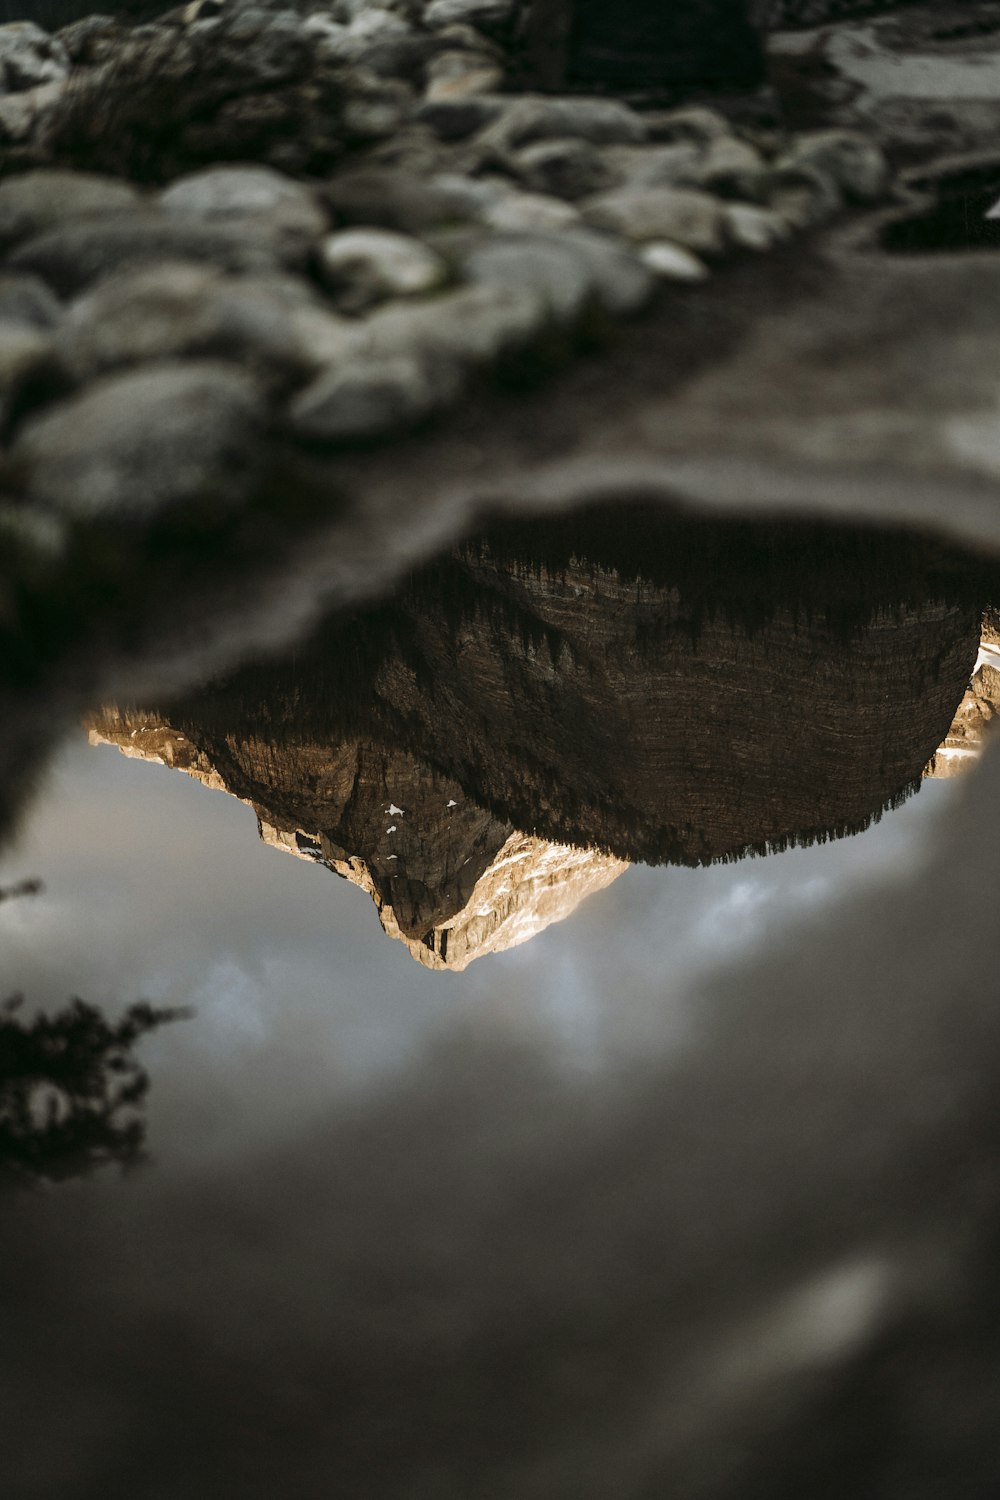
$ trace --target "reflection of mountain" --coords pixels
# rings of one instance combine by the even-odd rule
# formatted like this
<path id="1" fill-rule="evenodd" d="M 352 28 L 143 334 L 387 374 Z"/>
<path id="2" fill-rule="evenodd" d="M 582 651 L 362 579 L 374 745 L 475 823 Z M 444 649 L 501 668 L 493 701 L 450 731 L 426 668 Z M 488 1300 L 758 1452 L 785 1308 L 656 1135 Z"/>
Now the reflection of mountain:
<path id="1" fill-rule="evenodd" d="M 169 731 L 161 719 L 108 712 L 91 721 L 95 731 L 134 752 L 156 754 L 254 804 L 266 839 L 328 866 L 371 891 L 385 927 L 431 966 L 462 967 L 474 956 L 519 942 L 616 876 L 626 860 L 698 864 L 854 832 L 911 792 L 947 731 L 977 655 L 983 587 L 956 558 L 918 539 L 811 526 L 730 526 L 672 519 L 651 508 L 631 507 L 495 530 L 409 579 L 392 600 L 350 618 L 335 618 L 287 661 L 254 664 L 171 710 Z"/>
<path id="2" fill-rule="evenodd" d="M 975 765 L 981 755 L 988 726 L 1000 713 L 1000 633 L 994 628 L 985 628 L 970 682 L 946 736 L 929 763 L 925 774 L 937 778 L 948 778 L 965 773 Z"/>
<path id="3" fill-rule="evenodd" d="M 385 931 L 402 941 L 417 960 L 431 968 L 462 970 L 475 958 L 519 944 L 570 913 L 586 896 L 612 882 L 627 864 L 600 852 L 554 844 L 514 830 L 468 799 L 460 786 L 404 753 L 357 741 L 290 741 L 279 746 L 256 739 L 214 743 L 209 754 L 195 747 L 191 738 L 154 715 L 106 709 L 89 719 L 91 743 L 115 743 L 125 754 L 164 762 L 211 786 L 226 789 L 254 805 L 264 842 L 322 865 L 370 893 Z"/>

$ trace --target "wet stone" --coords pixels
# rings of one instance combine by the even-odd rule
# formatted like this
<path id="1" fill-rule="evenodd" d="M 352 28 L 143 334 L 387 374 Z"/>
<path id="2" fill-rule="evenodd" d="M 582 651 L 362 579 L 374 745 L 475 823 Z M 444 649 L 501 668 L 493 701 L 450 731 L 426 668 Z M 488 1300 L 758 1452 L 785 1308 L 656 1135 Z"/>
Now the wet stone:
<path id="1" fill-rule="evenodd" d="M 770 209 L 753 204 L 733 203 L 726 205 L 724 212 L 725 231 L 732 244 L 737 248 L 757 252 L 766 252 L 788 237 L 791 228 L 781 215 Z"/>
<path id="2" fill-rule="evenodd" d="M 0 141 L 9 144 L 24 144 L 36 137 L 44 130 L 48 119 L 63 97 L 66 86 L 65 79 L 15 93 L 0 94 Z"/>
<path id="3" fill-rule="evenodd" d="M 650 141 L 672 143 L 687 142 L 702 146 L 708 146 L 713 142 L 730 136 L 732 128 L 725 116 L 707 107 L 693 106 L 674 110 L 651 111 L 643 115 Z"/>
<path id="4" fill-rule="evenodd" d="M 519 180 L 532 191 L 573 201 L 599 192 L 613 185 L 614 175 L 591 143 L 577 139 L 540 141 L 519 151 L 513 162 Z"/>
<path id="5" fill-rule="evenodd" d="M 112 16 L 98 13 L 82 17 L 59 30 L 57 36 L 72 63 L 95 65 L 107 59 L 116 45 L 121 41 L 123 29 Z"/>
<path id="6" fill-rule="evenodd" d="M 837 186 L 830 175 L 811 165 L 797 164 L 778 164 L 770 173 L 767 185 L 768 205 L 793 229 L 806 230 L 827 222 L 843 209 L 843 199 Z"/>
<path id="7" fill-rule="evenodd" d="M 643 189 L 625 189 L 591 198 L 583 206 L 584 219 L 593 226 L 613 231 L 632 241 L 670 240 L 698 253 L 717 254 L 724 248 L 723 209 L 718 200 L 706 193 L 680 188 Z"/>
<path id="8" fill-rule="evenodd" d="M 597 282 L 586 257 L 568 243 L 556 236 L 513 235 L 497 238 L 478 247 L 467 257 L 462 270 L 470 282 L 512 287 L 526 286 L 539 294 L 551 316 L 560 324 L 571 325 L 581 316 L 588 302 L 597 295 Z"/>
<path id="9" fill-rule="evenodd" d="M 626 318 L 634 315 L 647 304 L 654 291 L 654 280 L 631 246 L 618 239 L 581 226 L 561 233 L 560 243 L 573 248 L 586 264 L 598 300 L 610 316 Z"/>
<path id="10" fill-rule="evenodd" d="M 769 168 L 759 152 L 750 145 L 733 137 L 720 137 L 708 146 L 699 160 L 687 169 L 686 181 L 723 197 L 731 199 L 755 200 L 765 196 Z"/>
<path id="11" fill-rule="evenodd" d="M 140 202 L 139 194 L 128 184 L 112 177 L 80 172 L 46 169 L 8 177 L 0 183 L 0 249 L 5 249 L 71 221 L 117 214 L 134 209 Z"/>
<path id="12" fill-rule="evenodd" d="M 0 274 L 0 323 L 6 328 L 16 325 L 43 328 L 54 326 L 58 322 L 62 312 L 61 305 L 41 279 L 33 275 Z"/>
<path id="13" fill-rule="evenodd" d="M 70 60 L 63 44 L 55 37 L 51 36 L 29 19 L 0 25 L 0 93 L 10 93 L 33 89 L 41 85 L 60 82 L 68 75 Z"/>
<path id="14" fill-rule="evenodd" d="M 491 203 L 482 213 L 482 222 L 498 232 L 525 233 L 558 231 L 580 223 L 579 211 L 560 199 L 536 193 L 507 193 Z"/>
<path id="15" fill-rule="evenodd" d="M 150 214 L 105 221 L 72 223 L 26 241 L 7 259 L 10 268 L 35 273 L 60 295 L 71 296 L 105 277 L 139 265 L 178 259 L 203 261 L 233 273 L 268 273 L 303 260 L 302 254 L 279 237 L 264 231 L 257 220 L 250 224 L 235 220 L 218 223 L 193 222 Z"/>
<path id="16" fill-rule="evenodd" d="M 232 360 L 255 375 L 262 384 L 279 388 L 302 379 L 311 371 L 312 361 L 297 338 L 282 289 L 251 278 L 228 278 L 212 268 L 189 263 L 166 263 L 143 268 L 106 281 L 74 303 L 67 313 L 61 343 L 67 365 L 76 379 L 84 380 L 118 367 L 171 358 L 210 357 Z"/>
<path id="17" fill-rule="evenodd" d="M 460 24 L 473 26 L 489 35 L 503 32 L 512 21 L 516 7 L 513 0 L 432 0 L 423 13 L 424 24 L 433 29 Z"/>
<path id="18" fill-rule="evenodd" d="M 382 80 L 371 73 L 362 88 L 356 75 L 352 82 L 352 91 L 344 101 L 341 114 L 341 125 L 345 138 L 354 146 L 394 139 L 405 121 L 411 109 L 412 97 L 407 86 L 397 80 Z"/>
<path id="19" fill-rule="evenodd" d="M 602 158 L 615 180 L 615 185 L 638 189 L 690 185 L 692 175 L 696 174 L 703 154 L 701 148 L 690 143 L 662 145 L 608 147 L 602 154 Z"/>
<path id="20" fill-rule="evenodd" d="M 427 67 L 427 101 L 461 100 L 480 95 L 492 95 L 497 93 L 503 85 L 504 76 L 503 69 L 487 58 L 464 51 L 447 51 L 439 53 Z"/>
<path id="21" fill-rule="evenodd" d="M 487 368 L 523 351 L 533 343 L 548 323 L 549 313 L 544 297 L 522 281 L 515 286 L 493 282 L 464 287 L 432 299 L 393 305 L 375 314 L 369 321 L 367 331 L 370 350 L 379 353 L 411 353 L 430 358 L 438 358 L 457 371 Z M 450 382 L 447 374 L 443 377 L 445 386 Z"/>
<path id="22" fill-rule="evenodd" d="M 706 280 L 709 273 L 703 262 L 681 246 L 664 241 L 652 241 L 642 246 L 640 257 L 644 265 L 661 280 L 694 283 Z"/>
<path id="23" fill-rule="evenodd" d="M 437 253 L 415 238 L 390 231 L 374 229 L 354 229 L 331 234 L 321 244 L 317 256 L 320 273 L 343 309 L 358 312 L 390 297 L 424 295 L 443 285 L 448 278 L 448 266 Z"/>
<path id="24" fill-rule="evenodd" d="M 808 132 L 799 136 L 774 164 L 777 171 L 803 168 L 817 172 L 831 179 L 849 201 L 860 203 L 877 203 L 885 197 L 890 177 L 888 162 L 877 144 L 861 133 L 844 130 Z"/>
<path id="25" fill-rule="evenodd" d="M 328 370 L 296 397 L 289 410 L 290 427 L 299 437 L 308 441 L 333 444 L 360 442 L 401 433 L 423 421 L 439 405 L 438 393 L 425 360 L 415 354 L 361 355 L 342 368 Z"/>
<path id="26" fill-rule="evenodd" d="M 313 241 L 327 229 L 327 216 L 311 192 L 285 175 L 265 166 L 248 165 L 226 166 L 206 169 L 178 179 L 159 195 L 159 202 L 164 211 L 189 221 L 216 223 L 234 220 L 260 219 L 269 230 L 290 238 Z"/>
<path id="27" fill-rule="evenodd" d="M 206 519 L 230 512 L 250 495 L 254 486 L 254 468 L 265 423 L 261 400 L 251 377 L 230 364 L 208 363 L 171 363 L 103 377 L 75 398 L 61 403 L 25 424 L 10 451 L 11 468 L 28 498 L 76 521 L 152 522 L 180 508 Z"/>
<path id="28" fill-rule="evenodd" d="M 496 119 L 503 107 L 503 101 L 493 96 L 472 95 L 468 97 L 427 98 L 417 110 L 417 119 L 431 128 L 441 141 L 455 141 L 465 139 L 483 129 Z"/>
<path id="29" fill-rule="evenodd" d="M 52 336 L 46 330 L 21 323 L 7 323 L 0 320 L 0 421 L 6 422 L 21 393 L 26 387 L 50 379 L 57 374 L 58 368 Z"/>
<path id="30" fill-rule="evenodd" d="M 646 140 L 647 132 L 643 117 L 617 100 L 586 98 L 551 98 L 524 96 L 514 101 L 487 134 L 490 143 L 501 149 L 512 150 L 541 140 L 557 138 L 577 138 L 597 145 L 638 144 Z"/>
<path id="31" fill-rule="evenodd" d="M 360 168 L 336 178 L 327 187 L 326 196 L 337 221 L 350 225 L 368 225 L 408 232 L 417 232 L 435 225 L 473 219 L 482 205 L 483 195 L 475 184 L 461 179 L 417 181 L 412 173 L 390 167 Z"/>

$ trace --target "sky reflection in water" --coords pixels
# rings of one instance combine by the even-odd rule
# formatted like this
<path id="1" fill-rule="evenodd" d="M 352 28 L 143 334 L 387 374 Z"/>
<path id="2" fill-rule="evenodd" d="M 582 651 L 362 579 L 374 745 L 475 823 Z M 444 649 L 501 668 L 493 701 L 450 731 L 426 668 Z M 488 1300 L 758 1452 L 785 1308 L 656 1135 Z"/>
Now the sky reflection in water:
<path id="1" fill-rule="evenodd" d="M 954 781 L 927 781 L 917 796 L 865 832 L 839 842 L 703 869 L 635 867 L 521 948 L 485 957 L 461 974 L 427 971 L 381 932 L 370 898 L 320 867 L 286 857 L 260 843 L 252 810 L 169 770 L 76 741 L 58 759 L 15 847 L 0 864 L 0 884 L 35 873 L 46 882 L 43 895 L 0 906 L 4 993 L 24 989 L 30 1005 L 54 1009 L 75 993 L 115 1014 L 136 998 L 196 1008 L 196 1018 L 165 1028 L 143 1044 L 142 1056 L 151 1074 L 148 1144 L 160 1171 L 184 1170 L 197 1160 L 234 1158 L 296 1136 L 338 1096 L 397 1069 L 443 1030 L 473 1026 L 551 1042 L 570 1068 L 590 1068 L 640 1047 L 651 1034 L 681 1042 L 698 1021 L 679 1000 L 692 978 L 715 964 L 731 962 L 810 908 L 910 860 L 915 836 L 955 795 Z"/>

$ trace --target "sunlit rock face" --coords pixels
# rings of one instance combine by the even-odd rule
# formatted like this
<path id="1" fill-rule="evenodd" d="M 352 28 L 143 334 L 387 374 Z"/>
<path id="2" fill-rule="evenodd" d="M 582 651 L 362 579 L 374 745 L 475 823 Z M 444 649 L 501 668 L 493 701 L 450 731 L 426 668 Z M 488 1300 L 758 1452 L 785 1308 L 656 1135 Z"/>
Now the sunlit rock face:
<path id="1" fill-rule="evenodd" d="M 984 630 L 971 680 L 946 737 L 929 763 L 925 775 L 936 778 L 951 778 L 971 770 L 980 758 L 991 723 L 1000 715 L 1000 631 Z"/>
<path id="2" fill-rule="evenodd" d="M 391 754 L 367 744 L 273 746 L 254 739 L 215 750 L 224 772 L 181 731 L 138 710 L 122 711 L 109 706 L 88 720 L 90 743 L 115 745 L 126 755 L 180 769 L 210 788 L 229 791 L 254 807 L 264 843 L 316 863 L 365 890 L 374 901 L 382 927 L 427 968 L 459 972 L 476 958 L 517 946 L 571 913 L 588 895 L 609 885 L 628 863 L 598 851 L 558 845 L 509 828 L 467 798 L 458 784 L 439 776 L 404 753 Z"/>
<path id="3" fill-rule="evenodd" d="M 416 573 L 387 602 L 329 621 L 287 660 L 253 663 L 155 716 L 107 708 L 90 720 L 91 735 L 223 787 L 255 808 L 264 841 L 322 865 L 370 893 L 384 928 L 429 968 L 462 969 L 476 957 L 521 943 L 614 879 L 632 861 L 698 865 L 856 833 L 913 792 L 946 737 L 977 661 L 983 614 L 982 583 L 965 577 L 962 563 L 915 539 L 791 527 L 692 523 L 641 507 L 495 529 Z"/>
<path id="4" fill-rule="evenodd" d="M 400 889 L 401 881 L 377 880 L 367 862 L 359 857 L 339 858 L 322 853 L 324 839 L 313 839 L 299 831 L 281 831 L 261 821 L 260 832 L 263 842 L 320 863 L 364 889 L 373 898 L 384 931 L 404 944 L 413 958 L 429 969 L 461 972 L 475 959 L 518 946 L 572 914 L 586 897 L 608 886 L 628 867 L 627 862 L 594 851 L 553 844 L 526 834 L 512 833 L 477 881 L 466 904 L 452 916 L 441 919 L 419 937 L 402 926 L 391 899 Z"/>

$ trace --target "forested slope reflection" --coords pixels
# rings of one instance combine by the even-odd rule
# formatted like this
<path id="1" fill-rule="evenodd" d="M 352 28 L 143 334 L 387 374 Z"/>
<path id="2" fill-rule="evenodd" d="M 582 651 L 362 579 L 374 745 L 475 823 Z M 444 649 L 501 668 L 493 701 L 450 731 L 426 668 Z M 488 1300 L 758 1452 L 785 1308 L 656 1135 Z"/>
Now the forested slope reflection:
<path id="1" fill-rule="evenodd" d="M 919 536 L 809 525 L 704 522 L 637 504 L 495 527 L 406 579 L 393 597 L 363 611 L 329 618 L 313 639 L 285 659 L 256 662 L 165 709 L 106 708 L 89 720 L 92 736 L 175 765 L 252 803 L 267 840 L 326 865 L 369 889 L 385 926 L 431 966 L 462 967 L 471 957 L 531 934 L 496 902 L 510 887 L 490 875 L 515 863 L 537 883 L 548 845 L 594 851 L 585 869 L 574 866 L 575 899 L 614 878 L 626 861 L 702 865 L 854 833 L 911 794 L 951 724 L 976 662 L 984 616 L 995 590 L 985 565 Z M 554 897 L 541 926 L 564 914 Z"/>

